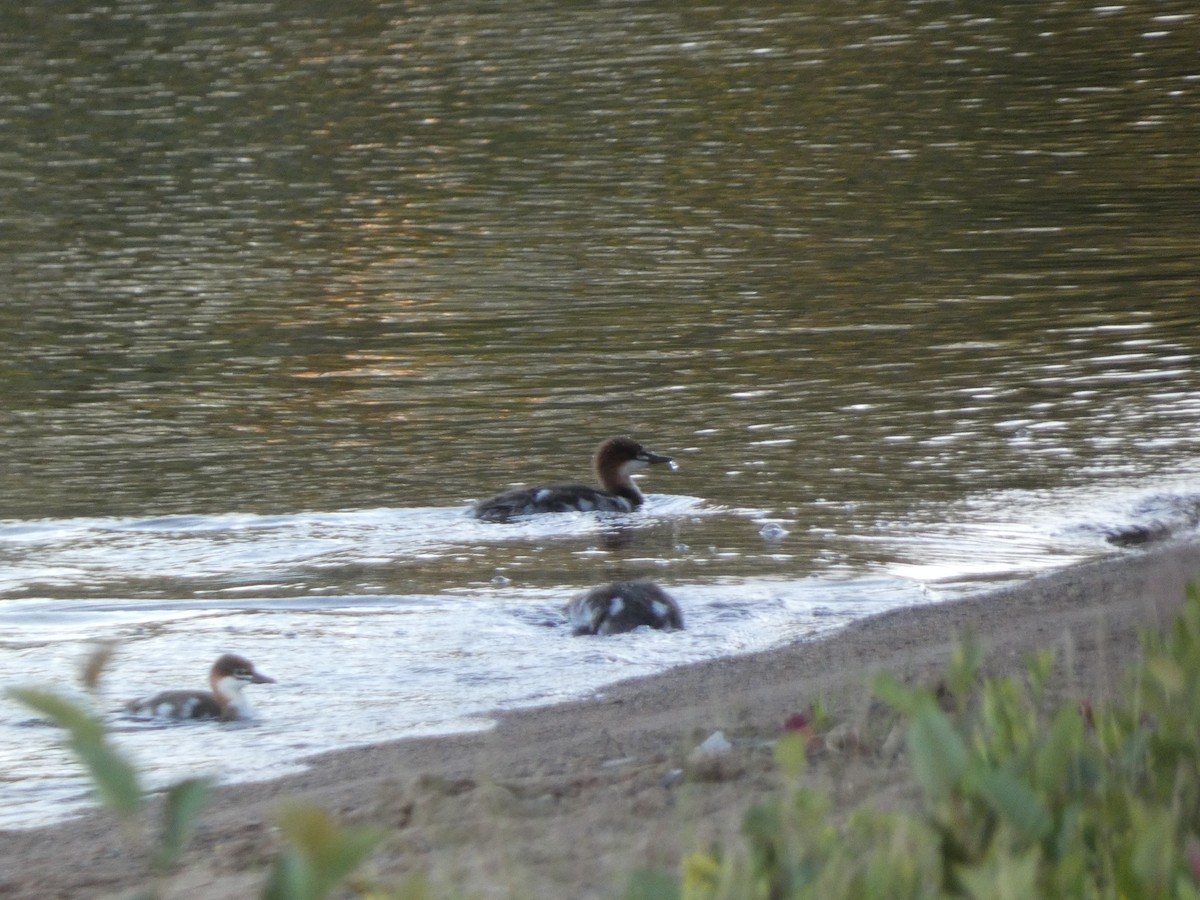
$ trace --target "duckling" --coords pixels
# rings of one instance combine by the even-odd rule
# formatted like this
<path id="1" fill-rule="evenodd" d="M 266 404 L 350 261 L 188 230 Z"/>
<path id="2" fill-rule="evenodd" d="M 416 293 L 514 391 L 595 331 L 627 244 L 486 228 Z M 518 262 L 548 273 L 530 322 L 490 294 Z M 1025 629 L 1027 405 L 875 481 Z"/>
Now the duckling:
<path id="1" fill-rule="evenodd" d="M 236 654 L 223 654 L 211 667 L 209 677 L 211 691 L 191 690 L 169 690 L 144 698 L 129 701 L 125 708 L 133 714 L 178 719 L 197 719 L 214 718 L 224 720 L 234 720 L 248 717 L 253 713 L 242 691 L 247 684 L 275 683 L 274 679 L 258 672 L 250 661 Z"/>

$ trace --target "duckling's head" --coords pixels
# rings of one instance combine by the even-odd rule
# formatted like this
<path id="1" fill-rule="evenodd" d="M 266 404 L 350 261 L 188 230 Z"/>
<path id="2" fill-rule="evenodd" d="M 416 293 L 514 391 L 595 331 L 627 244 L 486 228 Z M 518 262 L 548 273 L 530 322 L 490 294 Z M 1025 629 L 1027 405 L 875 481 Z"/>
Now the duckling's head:
<path id="1" fill-rule="evenodd" d="M 233 700 L 240 696 L 242 690 L 246 685 L 256 683 L 275 683 L 275 679 L 258 672 L 250 661 L 238 654 L 223 654 L 211 667 L 209 679 L 213 693 L 219 698 Z"/>

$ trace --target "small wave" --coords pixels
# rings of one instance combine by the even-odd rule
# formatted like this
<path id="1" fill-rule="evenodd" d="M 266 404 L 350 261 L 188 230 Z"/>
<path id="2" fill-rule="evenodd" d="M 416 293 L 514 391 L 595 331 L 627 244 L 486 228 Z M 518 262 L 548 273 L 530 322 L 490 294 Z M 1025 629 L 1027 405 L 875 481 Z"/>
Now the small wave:
<path id="1" fill-rule="evenodd" d="M 1102 526 L 1107 542 L 1117 547 L 1134 547 L 1158 542 L 1195 530 L 1200 524 L 1200 494 L 1153 494 L 1141 499 L 1131 511 L 1131 521 Z"/>

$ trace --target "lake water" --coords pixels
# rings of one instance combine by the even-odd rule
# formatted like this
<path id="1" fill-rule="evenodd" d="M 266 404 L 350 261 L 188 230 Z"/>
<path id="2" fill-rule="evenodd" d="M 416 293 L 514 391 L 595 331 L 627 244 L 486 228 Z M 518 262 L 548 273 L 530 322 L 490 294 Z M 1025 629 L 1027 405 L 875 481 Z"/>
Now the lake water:
<path id="1" fill-rule="evenodd" d="M 156 727 L 113 719 L 117 739 L 156 784 L 215 769 L 228 780 L 280 775 L 317 750 L 485 726 L 488 710 L 584 696 L 617 679 L 812 637 L 879 610 L 940 600 L 1108 552 L 1115 532 L 1195 530 L 1200 509 L 1200 17 L 1189 4 L 765 3 L 676 7 L 644 3 L 561 4 L 510 11 L 495 3 L 213 4 L 200 11 L 148 0 L 106 5 L 70 2 L 0 11 L 0 171 L 5 199 L 0 264 L 0 683 L 69 686 L 94 640 L 120 641 L 101 687 L 101 709 L 154 687 L 199 685 L 218 653 L 242 652 L 280 682 L 251 689 L 261 718 L 253 724 Z M 472 521 L 467 504 L 520 481 L 587 480 L 593 446 L 610 434 L 630 434 L 679 463 L 642 479 L 648 506 L 629 517 L 556 516 L 505 526 Z M 87 789 L 54 731 L 0 700 L 0 828 L 48 823 L 87 806 Z M 649 576 L 668 587 L 683 605 L 688 631 L 572 639 L 557 612 L 574 592 L 609 579 Z"/>

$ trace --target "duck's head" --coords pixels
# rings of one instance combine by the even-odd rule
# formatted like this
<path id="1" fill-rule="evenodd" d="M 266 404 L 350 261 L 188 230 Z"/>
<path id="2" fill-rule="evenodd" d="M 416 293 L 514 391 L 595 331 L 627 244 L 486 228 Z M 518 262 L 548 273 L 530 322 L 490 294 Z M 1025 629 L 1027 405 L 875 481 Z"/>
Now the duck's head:
<path id="1" fill-rule="evenodd" d="M 594 460 L 595 468 L 602 482 L 606 484 L 615 477 L 618 481 L 626 481 L 633 474 L 653 464 L 668 464 L 673 462 L 670 457 L 655 453 L 629 437 L 617 437 L 604 440 L 597 449 Z"/>
<path id="2" fill-rule="evenodd" d="M 258 672 L 252 663 L 246 658 L 236 654 L 224 654 L 212 665 L 209 678 L 213 693 L 219 697 L 236 698 L 246 685 L 260 683 L 275 683 L 275 679 Z"/>

